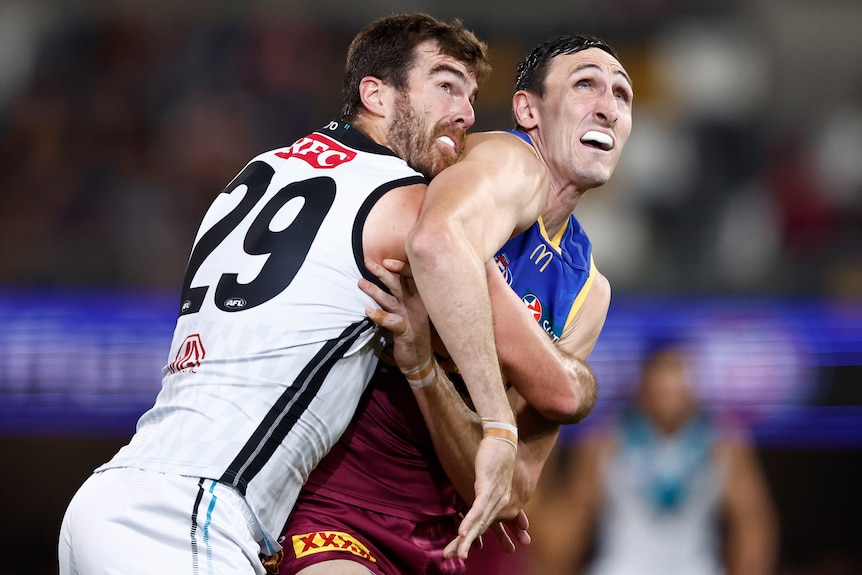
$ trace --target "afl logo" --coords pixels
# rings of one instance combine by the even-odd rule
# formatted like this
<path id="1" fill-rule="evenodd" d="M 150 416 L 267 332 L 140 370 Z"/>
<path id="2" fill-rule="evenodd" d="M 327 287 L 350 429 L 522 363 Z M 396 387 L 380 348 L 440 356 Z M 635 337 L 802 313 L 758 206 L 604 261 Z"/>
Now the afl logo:
<path id="1" fill-rule="evenodd" d="M 532 313 L 534 318 L 537 322 L 541 320 L 542 316 L 542 305 L 539 299 L 533 294 L 527 294 L 521 299 L 525 305 Z"/>
<path id="2" fill-rule="evenodd" d="M 225 300 L 222 308 L 226 311 L 237 311 L 241 310 L 247 306 L 247 302 L 244 298 L 238 297 L 233 297 Z"/>

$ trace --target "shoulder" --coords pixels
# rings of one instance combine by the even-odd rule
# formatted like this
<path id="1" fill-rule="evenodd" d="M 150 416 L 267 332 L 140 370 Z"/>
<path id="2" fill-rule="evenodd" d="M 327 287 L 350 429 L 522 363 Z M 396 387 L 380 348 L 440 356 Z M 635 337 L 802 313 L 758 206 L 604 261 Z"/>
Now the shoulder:
<path id="1" fill-rule="evenodd" d="M 472 157 L 483 160 L 491 159 L 499 159 L 503 162 L 517 161 L 535 165 L 536 168 L 544 168 L 534 148 L 523 139 L 509 132 L 503 131 L 482 132 L 472 133 L 467 136 L 464 149 L 463 158 L 468 159 Z"/>
<path id="2" fill-rule="evenodd" d="M 425 196 L 427 185 L 423 183 L 396 187 L 381 196 L 370 209 L 363 230 L 363 246 L 367 257 L 378 262 L 385 258 L 406 260 L 404 245 L 409 232 L 416 222 Z"/>
<path id="3" fill-rule="evenodd" d="M 497 216 L 505 219 L 510 231 L 521 232 L 537 219 L 546 203 L 550 186 L 549 176 L 546 168 L 530 145 L 511 133 L 501 132 L 482 132 L 471 134 L 467 137 L 462 154 L 457 163 L 445 170 L 432 181 L 431 188 L 450 182 L 459 192 L 469 186 L 471 200 L 483 206 L 483 210 L 498 208 Z"/>
<path id="4" fill-rule="evenodd" d="M 566 352 L 583 360 L 587 359 L 591 353 L 600 335 L 605 323 L 609 308 L 611 296 L 611 285 L 607 278 L 596 269 L 594 269 L 592 282 L 586 297 L 570 323 L 565 328 L 557 345 Z"/>

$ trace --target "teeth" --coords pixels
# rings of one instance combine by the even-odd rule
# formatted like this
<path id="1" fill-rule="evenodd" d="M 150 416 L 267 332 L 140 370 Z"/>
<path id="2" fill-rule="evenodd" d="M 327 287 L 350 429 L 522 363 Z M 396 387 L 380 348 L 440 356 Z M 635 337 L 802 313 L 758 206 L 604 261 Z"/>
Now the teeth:
<path id="1" fill-rule="evenodd" d="M 437 137 L 437 141 L 438 141 L 452 148 L 455 148 L 455 143 L 453 139 L 448 136 L 443 136 Z"/>
<path id="2" fill-rule="evenodd" d="M 599 144 L 603 147 L 607 149 L 613 145 L 613 141 L 611 137 L 604 133 L 592 130 L 583 135 L 581 141 L 588 141 L 595 142 Z"/>

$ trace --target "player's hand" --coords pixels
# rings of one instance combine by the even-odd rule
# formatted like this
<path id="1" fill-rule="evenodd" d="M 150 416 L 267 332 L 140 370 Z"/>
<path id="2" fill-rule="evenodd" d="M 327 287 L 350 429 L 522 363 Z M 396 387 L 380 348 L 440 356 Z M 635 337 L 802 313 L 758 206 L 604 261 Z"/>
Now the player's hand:
<path id="1" fill-rule="evenodd" d="M 495 522 L 508 501 L 511 491 L 513 470 L 517 451 L 507 443 L 488 436 L 480 442 L 475 462 L 476 477 L 475 484 L 475 498 L 473 504 L 459 526 L 458 536 L 444 548 L 444 556 L 448 558 L 457 556 L 466 560 L 472 543 Z"/>
<path id="2" fill-rule="evenodd" d="M 527 517 L 522 509 L 515 518 L 511 520 L 498 522 L 493 523 L 489 530 L 495 535 L 502 550 L 507 553 L 512 553 L 516 550 L 518 545 L 525 546 L 531 544 L 531 537 L 528 532 L 529 526 L 529 522 Z"/>
<path id="3" fill-rule="evenodd" d="M 392 293 L 387 293 L 371 282 L 361 277 L 359 287 L 383 309 L 368 308 L 364 311 L 368 317 L 378 325 L 391 331 L 394 337 L 393 358 L 401 371 L 409 373 L 414 372 L 432 356 L 431 340 L 428 315 L 411 276 L 408 264 L 399 260 L 384 259 L 382 265 L 369 261 L 365 262 L 366 266 Z"/>

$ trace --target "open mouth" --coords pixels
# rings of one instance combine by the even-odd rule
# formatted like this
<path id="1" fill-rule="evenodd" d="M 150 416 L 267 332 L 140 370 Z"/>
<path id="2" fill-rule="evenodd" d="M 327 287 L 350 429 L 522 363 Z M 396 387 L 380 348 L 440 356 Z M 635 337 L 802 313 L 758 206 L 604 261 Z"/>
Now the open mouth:
<path id="1" fill-rule="evenodd" d="M 457 151 L 456 145 L 454 140 L 448 136 L 444 135 L 437 138 L 437 141 Z"/>
<path id="2" fill-rule="evenodd" d="M 612 150 L 614 142 L 611 136 L 602 132 L 591 130 L 583 135 L 580 141 L 588 146 L 595 147 L 604 151 Z"/>

